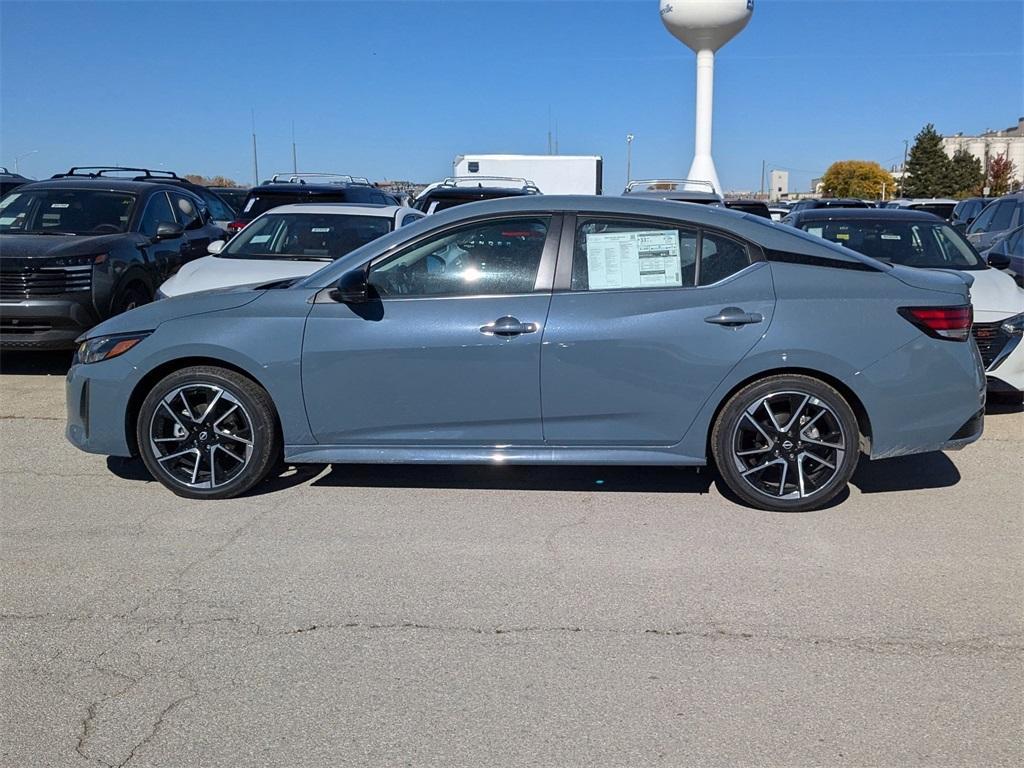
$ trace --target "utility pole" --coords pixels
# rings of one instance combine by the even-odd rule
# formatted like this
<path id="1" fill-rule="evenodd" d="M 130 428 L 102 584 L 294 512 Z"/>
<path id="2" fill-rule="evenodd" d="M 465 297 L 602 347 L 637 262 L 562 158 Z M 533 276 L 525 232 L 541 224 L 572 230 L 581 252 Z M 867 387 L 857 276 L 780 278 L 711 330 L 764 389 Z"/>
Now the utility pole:
<path id="1" fill-rule="evenodd" d="M 253 158 L 254 180 L 254 186 L 259 186 L 259 179 L 257 145 L 254 111 L 254 108 L 251 109 L 252 127 L 252 140 Z"/>
<path id="2" fill-rule="evenodd" d="M 631 180 L 631 145 L 635 137 L 632 133 L 626 134 L 627 152 L 627 188 Z"/>
<path id="3" fill-rule="evenodd" d="M 551 109 L 549 104 L 548 115 L 548 130 L 547 135 L 548 153 L 549 155 L 553 154 L 552 151 L 552 142 L 551 119 Z"/>
<path id="4" fill-rule="evenodd" d="M 32 150 L 14 158 L 15 174 L 20 174 L 20 160 L 38 152 L 38 150 Z"/>
<path id="5" fill-rule="evenodd" d="M 297 175 L 297 157 L 295 137 L 295 124 L 293 119 L 292 124 L 292 144 L 293 166 L 293 173 Z"/>
<path id="6" fill-rule="evenodd" d="M 760 193 L 760 198 L 764 200 L 765 194 L 765 184 L 766 162 L 764 159 L 762 162 L 761 176 Z"/>

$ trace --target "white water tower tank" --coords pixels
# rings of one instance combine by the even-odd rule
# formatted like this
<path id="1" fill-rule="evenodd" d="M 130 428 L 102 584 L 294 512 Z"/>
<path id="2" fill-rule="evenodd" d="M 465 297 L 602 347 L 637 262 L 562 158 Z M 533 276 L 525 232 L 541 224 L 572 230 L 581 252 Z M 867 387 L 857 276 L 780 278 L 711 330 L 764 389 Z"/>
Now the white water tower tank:
<path id="1" fill-rule="evenodd" d="M 710 181 L 718 192 L 722 192 L 711 154 L 714 53 L 746 27 L 753 13 L 754 0 L 660 0 L 660 14 L 663 23 L 671 34 L 697 53 L 697 73 L 695 151 L 688 178 L 703 181 Z"/>

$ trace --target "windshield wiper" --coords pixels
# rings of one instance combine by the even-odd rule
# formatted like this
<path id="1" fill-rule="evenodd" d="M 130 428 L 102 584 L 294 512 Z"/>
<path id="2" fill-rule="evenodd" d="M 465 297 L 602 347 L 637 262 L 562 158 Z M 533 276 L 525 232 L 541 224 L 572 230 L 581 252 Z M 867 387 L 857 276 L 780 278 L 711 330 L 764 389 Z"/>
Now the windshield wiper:
<path id="1" fill-rule="evenodd" d="M 49 230 L 3 230 L 2 233 L 7 234 L 19 233 L 20 234 L 47 235 L 72 236 L 76 236 L 78 233 Z"/>

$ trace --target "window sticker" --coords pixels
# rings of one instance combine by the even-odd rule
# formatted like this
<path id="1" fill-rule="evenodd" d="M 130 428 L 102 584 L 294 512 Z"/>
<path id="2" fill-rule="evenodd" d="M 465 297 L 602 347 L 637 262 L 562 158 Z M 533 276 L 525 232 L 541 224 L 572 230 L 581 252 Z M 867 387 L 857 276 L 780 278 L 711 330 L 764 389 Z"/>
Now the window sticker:
<path id="1" fill-rule="evenodd" d="M 66 209 L 70 207 L 70 203 L 52 203 L 49 208 L 56 209 Z"/>
<path id="2" fill-rule="evenodd" d="M 899 234 L 890 234 L 884 233 L 880 235 L 882 240 L 894 240 L 898 241 L 902 239 Z"/>
<path id="3" fill-rule="evenodd" d="M 836 233 L 835 237 L 838 240 L 847 241 L 851 238 L 849 233 Z"/>
<path id="4" fill-rule="evenodd" d="M 246 204 L 244 209 L 243 212 L 249 212 L 250 210 L 253 206 L 256 200 L 256 198 L 251 198 Z"/>
<path id="5" fill-rule="evenodd" d="M 810 234 L 819 237 L 823 237 L 823 227 L 809 227 L 806 231 Z"/>
<path id="6" fill-rule="evenodd" d="M 331 227 L 311 227 L 310 231 L 313 233 L 327 233 L 331 231 Z"/>
<path id="7" fill-rule="evenodd" d="M 254 244 L 263 243 L 267 242 L 272 237 L 269 235 L 255 235 L 250 238 L 249 242 Z"/>
<path id="8" fill-rule="evenodd" d="M 645 287 L 682 286 L 679 232 L 672 230 L 638 230 L 627 232 L 593 233 L 586 235 L 587 259 L 589 286 L 591 290 Z"/>
<path id="9" fill-rule="evenodd" d="M 0 210 L 6 207 L 12 203 L 21 196 L 21 193 L 11 193 L 0 201 Z"/>

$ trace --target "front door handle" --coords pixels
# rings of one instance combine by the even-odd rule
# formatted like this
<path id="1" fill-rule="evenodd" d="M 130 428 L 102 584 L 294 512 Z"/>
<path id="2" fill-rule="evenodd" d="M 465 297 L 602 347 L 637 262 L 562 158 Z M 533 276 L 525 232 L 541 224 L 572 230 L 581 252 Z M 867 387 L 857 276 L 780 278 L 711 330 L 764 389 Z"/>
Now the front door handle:
<path id="1" fill-rule="evenodd" d="M 759 313 L 748 313 L 737 307 L 726 307 L 716 315 L 705 318 L 705 322 L 713 324 L 728 326 L 737 326 L 763 322 L 763 316 Z"/>
<path id="2" fill-rule="evenodd" d="M 532 333 L 538 330 L 536 323 L 523 323 L 513 316 L 504 316 L 490 324 L 481 326 L 479 330 L 486 335 L 507 336 L 514 336 L 526 333 Z"/>

